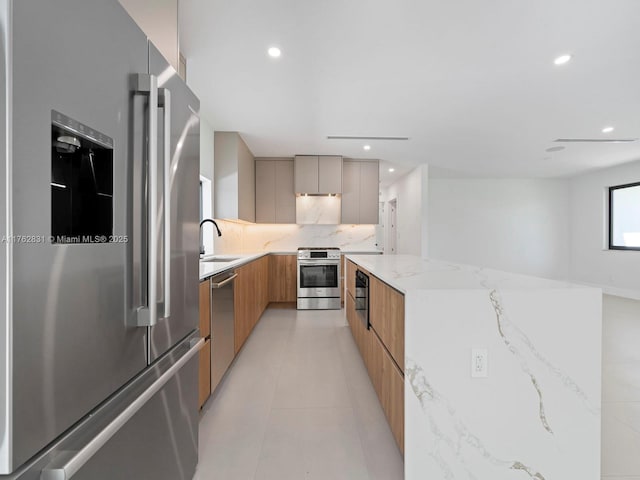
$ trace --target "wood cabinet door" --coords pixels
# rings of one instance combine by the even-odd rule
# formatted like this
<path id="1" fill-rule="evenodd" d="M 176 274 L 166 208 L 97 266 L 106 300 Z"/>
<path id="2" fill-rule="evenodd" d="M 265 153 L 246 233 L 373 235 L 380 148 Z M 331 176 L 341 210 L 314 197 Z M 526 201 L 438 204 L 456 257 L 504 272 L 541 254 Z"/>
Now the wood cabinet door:
<path id="1" fill-rule="evenodd" d="M 275 223 L 296 224 L 296 201 L 294 185 L 294 160 L 277 160 L 273 162 L 275 165 Z"/>
<path id="2" fill-rule="evenodd" d="M 296 282 L 297 268 L 297 259 L 296 255 L 275 255 L 271 254 L 269 258 L 269 302 L 295 302 L 297 298 L 297 286 Z"/>
<path id="3" fill-rule="evenodd" d="M 295 193 L 306 193 L 313 194 L 318 193 L 318 156 L 310 156 L 303 155 L 294 157 L 294 177 Z"/>
<path id="4" fill-rule="evenodd" d="M 234 286 L 234 335 L 235 339 L 234 343 L 235 351 L 236 355 L 242 346 L 248 335 L 252 304 L 251 297 L 252 296 L 251 271 L 250 264 L 237 268 L 235 271 L 237 275 Z"/>
<path id="5" fill-rule="evenodd" d="M 381 378 L 381 400 L 384 411 L 397 444 L 403 454 L 404 452 L 404 377 L 394 362 L 385 350 L 383 352 Z"/>
<path id="6" fill-rule="evenodd" d="M 237 354 L 259 320 L 269 301 L 268 283 L 269 279 L 269 256 L 264 256 L 240 267 L 235 270 L 238 276 L 235 281 L 234 290 L 235 326 L 235 353 Z"/>
<path id="7" fill-rule="evenodd" d="M 210 306 L 210 281 L 208 279 L 200 282 L 199 287 L 199 324 L 200 334 L 202 338 L 210 337 L 211 322 L 210 315 L 211 311 Z"/>
<path id="8" fill-rule="evenodd" d="M 351 294 L 354 299 L 356 295 L 355 288 L 355 273 L 358 267 L 354 263 L 347 259 L 346 264 L 346 278 L 347 292 Z"/>
<path id="9" fill-rule="evenodd" d="M 210 372 L 211 364 L 210 360 L 211 354 L 211 340 L 207 339 L 204 345 L 199 352 L 199 407 L 202 408 L 202 407 L 210 395 L 211 391 L 211 370 Z"/>
<path id="10" fill-rule="evenodd" d="M 366 347 L 366 359 L 367 369 L 371 380 L 377 395 L 380 400 L 382 405 L 384 405 L 383 396 L 383 359 L 386 354 L 384 346 L 372 328 L 366 332 L 368 332 Z"/>
<path id="11" fill-rule="evenodd" d="M 255 165 L 255 201 L 256 223 L 276 223 L 276 162 L 269 160 L 256 160 Z M 290 189 L 293 190 L 293 184 Z"/>
<path id="12" fill-rule="evenodd" d="M 342 193 L 342 176 L 343 160 L 341 156 L 320 156 L 318 159 L 318 193 L 323 194 L 338 193 Z"/>
<path id="13" fill-rule="evenodd" d="M 376 160 L 375 162 L 360 162 L 360 181 L 359 204 L 359 221 L 356 223 L 365 224 L 379 224 L 379 165 Z"/>
<path id="14" fill-rule="evenodd" d="M 391 354 L 396 363 L 400 366 L 401 370 L 404 371 L 404 295 L 373 276 L 369 276 L 369 281 L 370 307 L 369 312 L 371 325 Z"/>
<path id="15" fill-rule="evenodd" d="M 348 292 L 346 302 L 347 314 L 347 318 L 356 344 L 366 366 L 367 362 L 366 329 L 356 311 L 354 299 Z"/>
<path id="16" fill-rule="evenodd" d="M 257 323 L 269 302 L 269 256 L 264 256 L 257 260 L 258 272 L 258 289 L 257 289 L 259 301 L 259 308 L 255 324 Z"/>

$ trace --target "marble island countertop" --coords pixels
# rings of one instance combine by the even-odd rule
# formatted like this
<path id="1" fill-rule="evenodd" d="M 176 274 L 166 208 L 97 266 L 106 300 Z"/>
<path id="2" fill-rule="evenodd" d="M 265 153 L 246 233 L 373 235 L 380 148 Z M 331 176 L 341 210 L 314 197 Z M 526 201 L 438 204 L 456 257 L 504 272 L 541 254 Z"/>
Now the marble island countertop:
<path id="1" fill-rule="evenodd" d="M 601 402 L 602 291 L 595 288 L 466 265 L 461 265 L 407 255 L 381 256 L 347 255 L 349 259 L 404 294 L 404 354 L 405 478 L 503 480 L 600 479 Z M 482 352 L 487 367 L 482 374 L 478 374 L 475 352 Z"/>
<path id="2" fill-rule="evenodd" d="M 485 289 L 492 287 L 511 290 L 516 289 L 576 288 L 580 286 L 566 282 L 546 279 L 474 266 L 453 263 L 439 260 L 427 259 L 412 255 L 368 255 L 346 254 L 347 258 L 371 273 L 386 283 L 403 293 L 413 290 L 448 289 Z"/>

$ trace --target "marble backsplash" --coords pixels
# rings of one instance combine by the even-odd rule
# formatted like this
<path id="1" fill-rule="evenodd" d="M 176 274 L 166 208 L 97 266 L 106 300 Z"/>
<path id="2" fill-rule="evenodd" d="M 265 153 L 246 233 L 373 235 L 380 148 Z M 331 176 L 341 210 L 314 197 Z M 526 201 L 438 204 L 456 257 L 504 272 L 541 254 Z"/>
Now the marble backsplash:
<path id="1" fill-rule="evenodd" d="M 296 218 L 297 224 L 310 225 L 334 225 L 339 224 L 341 217 L 341 199 L 336 196 L 298 196 L 296 199 Z"/>
<path id="2" fill-rule="evenodd" d="M 214 239 L 214 253 L 219 254 L 248 253 L 267 251 L 295 251 L 300 246 L 323 247 L 338 247 L 345 251 L 377 251 L 375 225 L 304 225 L 288 224 L 249 224 L 220 220 L 216 220 L 223 235 Z"/>

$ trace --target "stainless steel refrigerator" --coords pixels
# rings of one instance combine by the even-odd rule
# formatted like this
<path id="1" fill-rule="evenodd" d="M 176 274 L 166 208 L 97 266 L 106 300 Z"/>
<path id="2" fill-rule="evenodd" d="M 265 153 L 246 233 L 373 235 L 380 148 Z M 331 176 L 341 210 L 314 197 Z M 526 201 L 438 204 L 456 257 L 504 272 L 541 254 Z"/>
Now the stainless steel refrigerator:
<path id="1" fill-rule="evenodd" d="M 0 478 L 41 479 L 192 479 L 197 461 L 198 425 L 197 387 L 198 317 L 198 249 L 199 101 L 116 0 L 0 0 L 1 72 L 0 89 L 0 321 Z"/>

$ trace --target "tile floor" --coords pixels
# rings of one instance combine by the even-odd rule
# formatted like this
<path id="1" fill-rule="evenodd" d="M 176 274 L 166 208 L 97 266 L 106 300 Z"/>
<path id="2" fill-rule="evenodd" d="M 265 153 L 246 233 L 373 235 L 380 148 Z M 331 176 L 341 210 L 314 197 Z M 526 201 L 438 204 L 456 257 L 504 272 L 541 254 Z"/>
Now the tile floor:
<path id="1" fill-rule="evenodd" d="M 269 309 L 265 313 L 213 399 L 205 405 L 200 428 L 200 459 L 195 480 L 346 479 L 394 480 L 403 478 L 403 463 L 343 315 L 341 311 L 305 311 Z M 640 316 L 640 301 L 604 295 L 603 303 L 602 480 L 640 480 Z"/>
<path id="2" fill-rule="evenodd" d="M 602 480 L 640 480 L 640 301 L 605 295 L 603 299 L 603 345 L 602 390 Z"/>
<path id="3" fill-rule="evenodd" d="M 403 478 L 403 463 L 342 311 L 306 311 L 267 309 L 215 395 L 204 407 L 200 427 L 200 458 L 195 480 L 294 480 L 312 479 L 353 480 L 399 480 Z"/>

